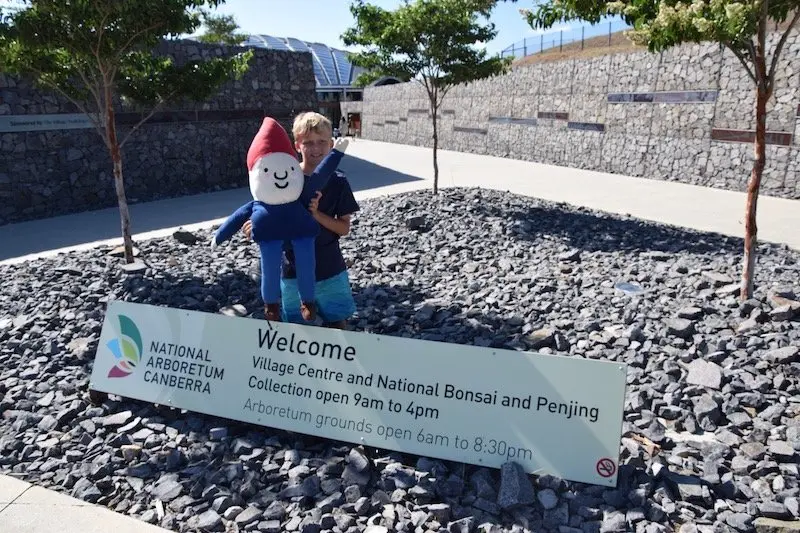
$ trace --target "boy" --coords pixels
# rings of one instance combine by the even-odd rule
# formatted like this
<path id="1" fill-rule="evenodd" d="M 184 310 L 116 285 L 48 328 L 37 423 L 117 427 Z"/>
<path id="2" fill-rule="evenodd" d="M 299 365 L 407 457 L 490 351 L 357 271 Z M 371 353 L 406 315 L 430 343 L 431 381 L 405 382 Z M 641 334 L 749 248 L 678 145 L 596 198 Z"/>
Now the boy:
<path id="1" fill-rule="evenodd" d="M 349 233 L 352 214 L 360 210 L 345 175 L 338 170 L 327 184 L 310 203 L 309 210 L 320 225 L 320 232 L 315 241 L 316 265 L 316 287 L 317 311 L 326 327 L 346 329 L 348 318 L 356 311 L 346 266 L 339 244 L 339 239 Z M 296 150 L 302 155 L 301 168 L 305 176 L 309 176 L 333 147 L 331 122 L 320 113 L 306 112 L 296 116 L 292 130 Z M 282 320 L 293 323 L 306 324 L 301 315 L 295 268 L 295 259 L 290 243 L 284 243 L 281 286 L 282 298 Z M 242 228 L 247 238 L 251 237 L 251 224 L 248 220 Z"/>

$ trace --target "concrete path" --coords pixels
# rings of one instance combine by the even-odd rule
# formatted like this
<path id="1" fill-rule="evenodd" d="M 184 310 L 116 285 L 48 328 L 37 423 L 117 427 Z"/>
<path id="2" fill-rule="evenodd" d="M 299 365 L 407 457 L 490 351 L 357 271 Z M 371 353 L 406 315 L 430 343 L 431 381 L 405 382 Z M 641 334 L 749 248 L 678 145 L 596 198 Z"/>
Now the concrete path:
<path id="1" fill-rule="evenodd" d="M 11 477 L 0 475 L 0 532 L 20 533 L 165 533 L 167 530 L 146 524 L 140 520 L 114 512 L 104 507 L 95 505 L 52 491 L 37 487 Z"/>
<path id="2" fill-rule="evenodd" d="M 439 157 L 440 187 L 473 186 L 496 189 L 691 228 L 742 237 L 745 194 L 694 186 L 441 150 Z M 166 531 L 121 514 L 4 476 L 0 476 L 0 532 L 31 533 L 108 533 L 154 533 Z M 102 244 L 121 244 L 118 210 L 113 208 L 43 220 L 0 226 L 0 263 L 16 263 L 73 249 L 83 249 Z M 430 149 L 360 140 L 351 144 L 341 167 L 347 174 L 359 199 L 432 188 L 432 153 Z M 168 235 L 180 226 L 190 230 L 209 227 L 220 222 L 250 197 L 248 188 L 145 203 L 131 206 L 132 226 L 137 240 Z M 800 201 L 761 196 L 759 203 L 759 236 L 761 240 L 787 244 L 800 251 Z"/>
<path id="3" fill-rule="evenodd" d="M 549 200 L 562 202 L 679 226 L 742 237 L 746 194 L 703 187 L 457 152 L 439 151 L 440 187 L 473 186 L 504 190 Z M 111 208 L 86 213 L 0 226 L 0 262 L 17 262 L 62 251 L 91 247 L 100 243 L 121 244 L 118 209 Z M 359 139 L 351 144 L 341 168 L 346 171 L 359 199 L 432 187 L 432 151 L 428 149 Z M 132 227 L 137 239 L 164 236 L 180 226 L 187 229 L 204 228 L 220 222 L 238 207 L 250 199 L 249 189 L 239 189 L 131 205 Z M 784 243 L 800 251 L 800 201 L 763 196 L 759 200 L 758 216 L 759 240 Z"/>

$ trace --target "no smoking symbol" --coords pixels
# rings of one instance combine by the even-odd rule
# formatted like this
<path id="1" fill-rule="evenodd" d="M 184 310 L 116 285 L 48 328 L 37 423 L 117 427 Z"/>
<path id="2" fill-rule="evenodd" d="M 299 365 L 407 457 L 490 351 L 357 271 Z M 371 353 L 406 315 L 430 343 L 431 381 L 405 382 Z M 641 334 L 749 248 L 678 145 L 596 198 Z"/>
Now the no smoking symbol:
<path id="1" fill-rule="evenodd" d="M 598 461 L 596 467 L 597 472 L 601 477 L 607 478 L 613 476 L 616 471 L 616 467 L 615 462 L 608 458 L 603 458 Z"/>

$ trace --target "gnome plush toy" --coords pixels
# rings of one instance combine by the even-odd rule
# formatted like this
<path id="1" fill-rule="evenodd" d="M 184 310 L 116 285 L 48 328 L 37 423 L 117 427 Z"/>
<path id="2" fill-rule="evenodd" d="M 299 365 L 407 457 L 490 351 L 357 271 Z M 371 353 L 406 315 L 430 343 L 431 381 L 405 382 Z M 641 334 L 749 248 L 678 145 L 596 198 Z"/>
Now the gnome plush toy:
<path id="1" fill-rule="evenodd" d="M 252 238 L 259 245 L 261 258 L 261 291 L 267 320 L 280 321 L 282 247 L 285 241 L 291 241 L 295 253 L 298 289 L 301 302 L 301 314 L 307 322 L 316 318 L 315 287 L 315 239 L 320 230 L 319 224 L 309 212 L 308 205 L 315 194 L 325 186 L 341 160 L 347 147 L 347 140 L 340 139 L 311 175 L 307 179 L 300 167 L 295 150 L 285 129 L 271 117 L 266 117 L 252 142 L 247 155 L 250 189 L 254 200 L 237 209 L 220 227 L 212 238 L 212 248 L 232 237 L 249 218 L 252 223 Z"/>

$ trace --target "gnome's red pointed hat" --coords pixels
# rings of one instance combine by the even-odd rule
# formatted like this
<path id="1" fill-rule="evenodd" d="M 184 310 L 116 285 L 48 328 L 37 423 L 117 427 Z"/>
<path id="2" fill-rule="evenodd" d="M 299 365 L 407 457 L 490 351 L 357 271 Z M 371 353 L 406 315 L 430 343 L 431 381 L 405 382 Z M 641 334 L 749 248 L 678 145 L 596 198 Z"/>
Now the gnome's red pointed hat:
<path id="1" fill-rule="evenodd" d="M 297 154 L 285 129 L 274 119 L 270 117 L 265 117 L 259 130 L 253 140 L 248 151 L 247 158 L 248 170 L 252 170 L 257 160 L 265 155 L 272 153 L 286 153 L 296 158 Z"/>

